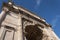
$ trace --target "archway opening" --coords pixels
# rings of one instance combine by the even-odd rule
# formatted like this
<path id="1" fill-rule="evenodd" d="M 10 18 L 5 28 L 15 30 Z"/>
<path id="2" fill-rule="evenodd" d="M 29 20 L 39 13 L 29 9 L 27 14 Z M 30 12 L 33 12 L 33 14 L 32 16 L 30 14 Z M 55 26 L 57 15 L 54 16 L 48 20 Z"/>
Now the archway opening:
<path id="1" fill-rule="evenodd" d="M 43 35 L 43 31 L 35 25 L 27 25 L 25 28 L 25 36 L 27 40 L 42 40 Z"/>

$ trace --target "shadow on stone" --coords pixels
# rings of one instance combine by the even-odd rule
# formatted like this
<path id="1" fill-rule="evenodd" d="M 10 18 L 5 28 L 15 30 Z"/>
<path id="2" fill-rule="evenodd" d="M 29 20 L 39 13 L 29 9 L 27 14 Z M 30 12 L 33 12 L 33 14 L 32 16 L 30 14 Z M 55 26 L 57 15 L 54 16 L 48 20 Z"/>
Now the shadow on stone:
<path id="1" fill-rule="evenodd" d="M 29 25 L 27 26 L 26 26 L 25 30 L 26 34 L 25 35 L 27 40 L 42 40 L 43 36 L 43 33 L 41 32 L 44 32 L 35 25 Z"/>

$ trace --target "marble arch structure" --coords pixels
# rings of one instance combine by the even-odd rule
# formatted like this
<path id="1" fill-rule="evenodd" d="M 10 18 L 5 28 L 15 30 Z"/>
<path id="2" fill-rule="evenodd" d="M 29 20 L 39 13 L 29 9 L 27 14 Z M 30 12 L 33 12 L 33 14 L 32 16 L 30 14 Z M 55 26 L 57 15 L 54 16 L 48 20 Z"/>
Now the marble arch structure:
<path id="1" fill-rule="evenodd" d="M 52 29 L 52 27 L 42 18 L 36 15 L 32 12 L 28 11 L 28 10 L 20 6 L 18 6 L 14 4 L 11 2 L 4 2 L 2 6 L 2 10 L 0 16 L 0 40 L 58 40 L 58 37 L 57 36 Z"/>

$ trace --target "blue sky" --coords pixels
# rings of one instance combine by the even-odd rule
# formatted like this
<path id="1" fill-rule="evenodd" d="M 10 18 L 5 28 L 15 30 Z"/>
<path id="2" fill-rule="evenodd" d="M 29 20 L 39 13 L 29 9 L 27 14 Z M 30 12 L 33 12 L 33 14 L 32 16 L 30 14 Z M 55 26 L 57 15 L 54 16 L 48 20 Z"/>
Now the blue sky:
<path id="1" fill-rule="evenodd" d="M 58 36 L 60 38 L 60 0 L 13 0 L 16 5 L 20 5 L 23 6 L 25 8 L 35 13 L 35 14 L 37 14 L 38 16 L 41 16 L 43 18 L 46 19 L 47 22 L 52 25 L 52 27 L 55 32 Z M 0 9 L 2 8 L 1 6 L 2 6 L 2 3 L 4 1 L 6 2 L 7 0 L 0 0 Z M 0 10 L 1 11 L 1 10 Z"/>

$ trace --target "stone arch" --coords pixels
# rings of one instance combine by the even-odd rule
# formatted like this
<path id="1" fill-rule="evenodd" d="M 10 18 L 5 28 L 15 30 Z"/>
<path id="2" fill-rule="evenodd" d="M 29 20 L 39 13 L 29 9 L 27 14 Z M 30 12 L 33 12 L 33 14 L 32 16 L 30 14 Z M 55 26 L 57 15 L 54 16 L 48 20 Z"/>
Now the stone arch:
<path id="1" fill-rule="evenodd" d="M 43 35 L 43 31 L 36 26 L 38 25 L 27 25 L 25 29 L 25 33 L 26 31 L 25 35 L 27 40 L 42 40 Z"/>

